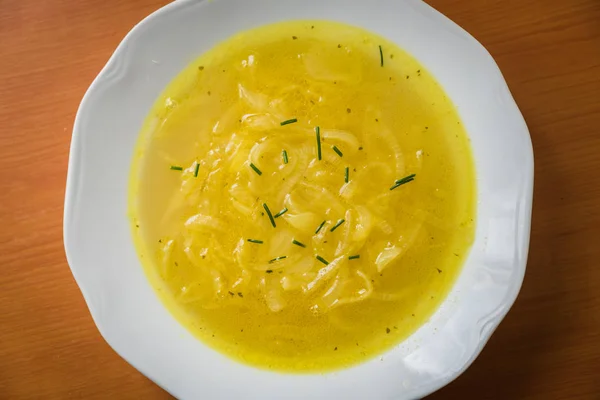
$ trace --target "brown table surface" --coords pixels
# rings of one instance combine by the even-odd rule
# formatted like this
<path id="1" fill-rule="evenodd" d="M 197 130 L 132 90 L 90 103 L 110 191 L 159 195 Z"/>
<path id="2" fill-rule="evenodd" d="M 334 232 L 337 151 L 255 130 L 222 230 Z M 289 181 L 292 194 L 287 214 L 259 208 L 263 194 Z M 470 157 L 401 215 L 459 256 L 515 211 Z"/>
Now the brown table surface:
<path id="1" fill-rule="evenodd" d="M 431 397 L 435 399 L 600 399 L 600 0 L 433 0 L 429 3 L 458 23 L 484 44 L 497 61 L 527 121 L 532 136 L 535 155 L 535 193 L 530 256 L 524 285 L 516 304 L 474 364 L 457 380 Z M 86 89 L 125 34 L 140 20 L 168 0 L 0 0 L 0 223 L 0 398 L 166 399 L 170 396 L 127 364 L 100 337 L 66 263 L 62 239 L 63 200 L 72 123 L 79 103 Z"/>

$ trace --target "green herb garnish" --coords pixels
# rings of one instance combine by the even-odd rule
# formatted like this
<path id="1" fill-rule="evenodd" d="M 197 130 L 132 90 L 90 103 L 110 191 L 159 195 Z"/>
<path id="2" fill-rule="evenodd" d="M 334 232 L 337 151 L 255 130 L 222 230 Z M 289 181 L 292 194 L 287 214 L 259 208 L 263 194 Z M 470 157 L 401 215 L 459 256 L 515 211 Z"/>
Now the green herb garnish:
<path id="1" fill-rule="evenodd" d="M 382 46 L 380 45 L 379 44 L 380 60 L 380 64 L 382 68 L 384 66 L 384 62 Z"/>
<path id="2" fill-rule="evenodd" d="M 322 160 L 321 149 L 320 128 L 318 125 L 315 129 L 316 133 L 317 149 L 318 160 Z"/>
<path id="3" fill-rule="evenodd" d="M 269 263 L 273 263 L 287 258 L 287 256 L 279 256 L 281 257 L 277 257 L 269 261 Z"/>
<path id="4" fill-rule="evenodd" d="M 289 209 L 285 208 L 284 209 L 280 211 L 276 214 L 275 213 L 274 218 L 277 218 L 281 216 L 287 212 L 288 210 Z"/>
<path id="5" fill-rule="evenodd" d="M 402 185 L 410 182 L 413 181 L 416 175 L 417 174 L 412 174 L 410 175 L 405 177 L 401 179 L 395 181 L 395 184 L 389 189 L 392 190 Z"/>
<path id="6" fill-rule="evenodd" d="M 321 229 L 322 229 L 326 222 L 327 221 L 323 221 L 316 230 L 315 233 L 316 234 L 318 234 Z"/>
<path id="7" fill-rule="evenodd" d="M 329 265 L 329 262 L 320 256 L 318 254 L 316 257 L 317 260 L 326 265 Z"/>
<path id="8" fill-rule="evenodd" d="M 293 245 L 294 244 L 301 247 L 306 248 L 306 245 L 294 239 L 292 241 Z"/>
<path id="9" fill-rule="evenodd" d="M 194 177 L 197 177 L 198 176 L 199 168 L 199 163 L 196 163 L 194 174 Z"/>
<path id="10" fill-rule="evenodd" d="M 265 210 L 268 216 L 273 227 L 276 227 L 276 224 L 272 214 L 270 210 L 266 204 L 267 203 L 263 203 L 263 207 Z"/>
<path id="11" fill-rule="evenodd" d="M 340 157 L 343 157 L 343 154 L 338 147 L 334 145 L 332 148 Z"/>
<path id="12" fill-rule="evenodd" d="M 265 271 L 268 275 L 269 274 L 273 272 L 274 271 L 270 269 Z"/>
<path id="13" fill-rule="evenodd" d="M 170 167 L 171 170 L 182 171 L 183 169 L 184 168 L 180 166 L 176 166 L 172 165 Z"/>
<path id="14" fill-rule="evenodd" d="M 295 123 L 297 122 L 297 118 L 293 118 L 293 119 L 286 120 L 280 123 L 281 127 L 282 126 L 290 124 Z"/>
<path id="15" fill-rule="evenodd" d="M 416 175 L 417 174 L 412 174 L 408 176 L 401 179 L 396 180 L 395 183 L 400 183 L 408 180 L 409 181 L 413 179 Z"/>
<path id="16" fill-rule="evenodd" d="M 288 157 L 287 152 L 288 151 L 284 150 L 283 149 L 282 154 L 284 164 L 287 164 L 288 162 Z"/>
<path id="17" fill-rule="evenodd" d="M 338 220 L 336 224 L 330 229 L 330 232 L 333 232 L 334 231 L 341 225 L 345 222 L 345 219 L 342 219 Z"/>
<path id="18" fill-rule="evenodd" d="M 251 239 L 247 239 L 248 242 L 259 244 L 263 244 L 263 241 L 261 240 Z"/>
<path id="19" fill-rule="evenodd" d="M 346 167 L 345 170 L 345 183 L 348 183 L 349 181 L 349 167 Z"/>
<path id="20" fill-rule="evenodd" d="M 263 174 L 262 173 L 253 163 L 250 163 L 250 166 L 259 176 Z"/>
<path id="21" fill-rule="evenodd" d="M 354 256 L 349 256 L 348 259 L 350 260 L 359 259 L 360 257 L 360 255 L 352 255 Z"/>

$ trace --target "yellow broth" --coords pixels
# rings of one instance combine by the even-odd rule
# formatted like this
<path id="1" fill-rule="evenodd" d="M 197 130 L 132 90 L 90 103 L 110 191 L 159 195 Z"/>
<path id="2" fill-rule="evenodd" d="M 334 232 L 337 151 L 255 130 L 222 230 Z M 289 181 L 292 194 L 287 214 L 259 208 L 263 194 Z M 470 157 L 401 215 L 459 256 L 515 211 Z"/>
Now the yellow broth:
<path id="1" fill-rule="evenodd" d="M 148 116 L 138 141 L 130 184 L 130 211 L 137 249 L 150 282 L 176 318 L 207 345 L 239 361 L 262 368 L 290 372 L 316 372 L 344 368 L 375 356 L 402 342 L 431 316 L 451 289 L 474 238 L 475 176 L 469 142 L 456 110 L 432 75 L 411 56 L 385 39 L 358 28 L 327 21 L 295 21 L 271 25 L 238 34 L 196 59 L 167 86 Z"/>

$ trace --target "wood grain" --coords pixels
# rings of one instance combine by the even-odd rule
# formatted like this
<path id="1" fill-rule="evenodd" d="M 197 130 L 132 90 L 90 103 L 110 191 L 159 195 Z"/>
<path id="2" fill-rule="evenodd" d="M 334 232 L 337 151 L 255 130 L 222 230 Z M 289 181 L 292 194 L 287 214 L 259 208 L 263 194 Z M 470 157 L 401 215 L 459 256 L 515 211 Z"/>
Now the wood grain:
<path id="1" fill-rule="evenodd" d="M 497 60 L 528 123 L 533 140 L 536 161 L 534 207 L 531 247 L 526 279 L 518 301 L 475 363 L 459 378 L 430 399 L 600 399 L 600 153 L 600 0 L 429 0 L 431 4 L 476 36 Z M 74 115 L 86 89 L 127 31 L 147 14 L 165 4 L 167 0 L 0 0 L 0 218 L 2 225 L 0 237 L 0 398 L 5 399 L 106 399 L 168 399 L 168 395 L 117 356 L 101 338 L 66 264 L 62 241 L 62 212 L 69 143 Z"/>

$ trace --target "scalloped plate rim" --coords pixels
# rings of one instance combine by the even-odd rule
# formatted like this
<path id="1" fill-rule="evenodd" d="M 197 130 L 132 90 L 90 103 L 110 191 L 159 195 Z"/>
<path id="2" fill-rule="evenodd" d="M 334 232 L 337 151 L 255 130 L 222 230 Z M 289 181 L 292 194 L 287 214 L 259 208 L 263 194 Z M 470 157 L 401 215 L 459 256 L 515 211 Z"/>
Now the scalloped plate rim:
<path id="1" fill-rule="evenodd" d="M 118 345 L 113 344 L 113 339 L 100 321 L 93 301 L 88 293 L 77 268 L 77 257 L 69 246 L 69 238 L 72 221 L 74 203 L 78 189 L 79 167 L 82 163 L 80 147 L 83 135 L 82 130 L 82 121 L 86 114 L 90 112 L 89 105 L 99 89 L 104 85 L 110 86 L 111 82 L 106 82 L 106 77 L 117 64 L 118 60 L 127 56 L 127 45 L 143 27 L 150 25 L 167 13 L 194 3 L 210 3 L 212 0 L 177 0 L 157 10 L 138 23 L 122 40 L 106 64 L 85 93 L 76 115 L 69 157 L 63 226 L 65 251 L 68 263 L 76 281 L 84 297 L 93 319 L 101 334 L 106 341 L 119 355 L 165 390 L 174 395 L 178 393 L 178 389 L 161 384 L 161 377 L 148 370 L 143 363 L 119 350 Z M 446 385 L 459 376 L 468 368 L 479 354 L 499 324 L 506 315 L 516 300 L 524 279 L 528 248 L 531 219 L 531 208 L 533 188 L 533 150 L 531 146 L 531 140 L 523 119 L 523 126 L 528 138 L 530 158 L 528 165 L 526 185 L 523 192 L 525 207 L 521 222 L 524 230 L 522 239 L 525 244 L 521 260 L 522 265 L 516 265 L 518 276 L 511 282 L 510 289 L 492 317 L 486 323 L 492 326 L 479 339 L 477 347 L 465 363 L 464 363 L 450 375 L 444 375 L 430 381 L 429 387 L 423 387 L 421 391 L 414 394 L 420 397 L 431 393 Z M 453 27 L 463 32 L 477 44 L 492 61 L 495 68 L 494 73 L 500 76 L 508 95 L 505 99 L 516 113 L 520 114 L 498 66 L 484 47 L 469 34 L 460 27 L 432 8 L 432 12 L 438 14 L 447 20 Z M 407 3 L 416 1 L 406 0 Z"/>

